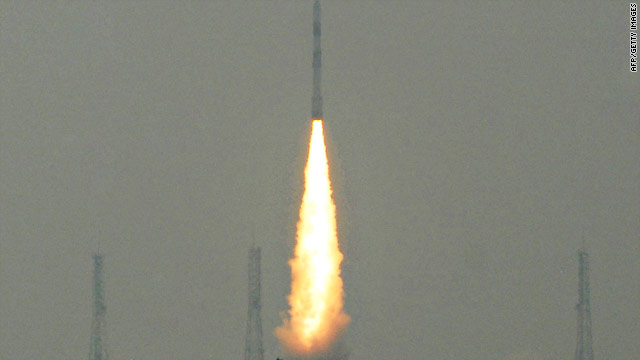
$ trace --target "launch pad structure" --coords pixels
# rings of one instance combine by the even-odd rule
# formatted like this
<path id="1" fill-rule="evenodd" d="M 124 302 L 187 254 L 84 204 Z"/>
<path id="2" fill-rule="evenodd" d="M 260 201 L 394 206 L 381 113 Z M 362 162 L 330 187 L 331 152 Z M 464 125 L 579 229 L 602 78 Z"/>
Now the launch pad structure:
<path id="1" fill-rule="evenodd" d="M 103 267 L 103 256 L 95 253 L 92 256 L 94 263 L 93 286 L 93 316 L 91 332 L 90 349 L 89 360 L 108 360 L 104 336 L 106 329 L 105 317 L 106 309 L 104 298 Z"/>
<path id="2" fill-rule="evenodd" d="M 245 356 L 245 360 L 263 360 L 264 354 L 262 337 L 261 310 L 261 283 L 260 279 L 261 271 L 260 267 L 261 257 L 261 248 L 256 246 L 251 246 L 248 252 L 248 314 L 246 334 Z"/>
<path id="3" fill-rule="evenodd" d="M 579 267 L 579 299 L 576 305 L 577 317 L 577 340 L 575 356 L 574 360 L 594 360 L 592 344 L 592 328 L 591 319 L 590 296 L 589 271 L 589 257 L 584 247 L 578 251 Z"/>

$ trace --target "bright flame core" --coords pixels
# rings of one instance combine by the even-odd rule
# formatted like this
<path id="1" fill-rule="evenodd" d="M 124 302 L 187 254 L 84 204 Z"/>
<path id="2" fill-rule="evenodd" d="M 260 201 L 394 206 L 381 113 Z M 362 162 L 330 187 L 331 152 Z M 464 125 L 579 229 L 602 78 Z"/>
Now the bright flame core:
<path id="1" fill-rule="evenodd" d="M 351 319 L 343 311 L 343 284 L 340 274 L 340 267 L 343 257 L 339 249 L 336 227 L 335 205 L 332 199 L 328 163 L 321 119 L 313 119 L 309 149 L 309 153 L 305 171 L 305 188 L 300 210 L 300 216 L 297 228 L 297 241 L 293 258 L 289 260 L 292 276 L 291 292 L 288 298 L 290 307 L 288 319 L 284 317 L 282 326 L 276 329 L 276 334 L 286 349 L 293 354 L 304 355 L 327 351 Z"/>

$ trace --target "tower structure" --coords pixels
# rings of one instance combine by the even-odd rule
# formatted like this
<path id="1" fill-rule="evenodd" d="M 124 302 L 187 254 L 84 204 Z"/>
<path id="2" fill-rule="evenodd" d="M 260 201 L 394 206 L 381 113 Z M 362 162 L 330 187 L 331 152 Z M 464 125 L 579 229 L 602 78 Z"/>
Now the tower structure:
<path id="1" fill-rule="evenodd" d="M 260 310 L 261 312 L 261 295 L 260 272 L 260 261 L 261 251 L 260 247 L 253 246 L 249 249 L 248 256 L 248 315 L 246 337 L 245 360 L 263 360 L 262 328 Z"/>
<path id="2" fill-rule="evenodd" d="M 103 336 L 106 329 L 105 318 L 106 307 L 104 301 L 103 266 L 103 256 L 95 253 L 93 255 L 94 265 L 93 288 L 93 316 L 91 338 L 89 360 L 108 360 L 106 349 Z"/>
<path id="3" fill-rule="evenodd" d="M 589 273 L 589 261 L 587 251 L 583 248 L 578 252 L 579 266 L 579 300 L 576 305 L 577 315 L 577 342 L 575 356 L 575 360 L 594 360 L 592 345 L 591 321 L 590 300 Z"/>

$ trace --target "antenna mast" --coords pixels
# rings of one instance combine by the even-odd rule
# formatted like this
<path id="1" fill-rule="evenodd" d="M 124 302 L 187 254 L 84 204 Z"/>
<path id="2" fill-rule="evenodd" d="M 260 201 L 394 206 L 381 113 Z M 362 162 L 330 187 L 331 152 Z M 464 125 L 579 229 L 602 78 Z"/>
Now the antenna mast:
<path id="1" fill-rule="evenodd" d="M 594 360 L 592 345 L 591 317 L 590 304 L 589 271 L 589 260 L 586 251 L 583 237 L 583 248 L 578 252 L 579 264 L 579 300 L 576 305 L 577 315 L 577 343 L 575 356 L 575 360 Z"/>
<path id="2" fill-rule="evenodd" d="M 105 320 L 106 307 L 104 301 L 103 272 L 103 256 L 95 253 L 92 255 L 94 262 L 93 293 L 93 317 L 89 360 L 108 360 L 105 343 L 104 344 L 103 333 L 106 329 Z"/>

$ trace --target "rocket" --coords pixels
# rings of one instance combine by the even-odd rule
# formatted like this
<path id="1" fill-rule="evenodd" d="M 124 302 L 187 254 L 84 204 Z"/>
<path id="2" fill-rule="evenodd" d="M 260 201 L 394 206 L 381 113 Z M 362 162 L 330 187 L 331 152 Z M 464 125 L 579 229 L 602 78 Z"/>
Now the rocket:
<path id="1" fill-rule="evenodd" d="M 320 16 L 320 5 L 319 0 L 315 0 L 313 10 L 313 35 L 314 41 L 312 69 L 313 67 L 313 85 L 312 108 L 311 114 L 313 119 L 322 119 L 322 108 L 321 81 L 321 43 L 320 39 L 321 35 Z"/>

